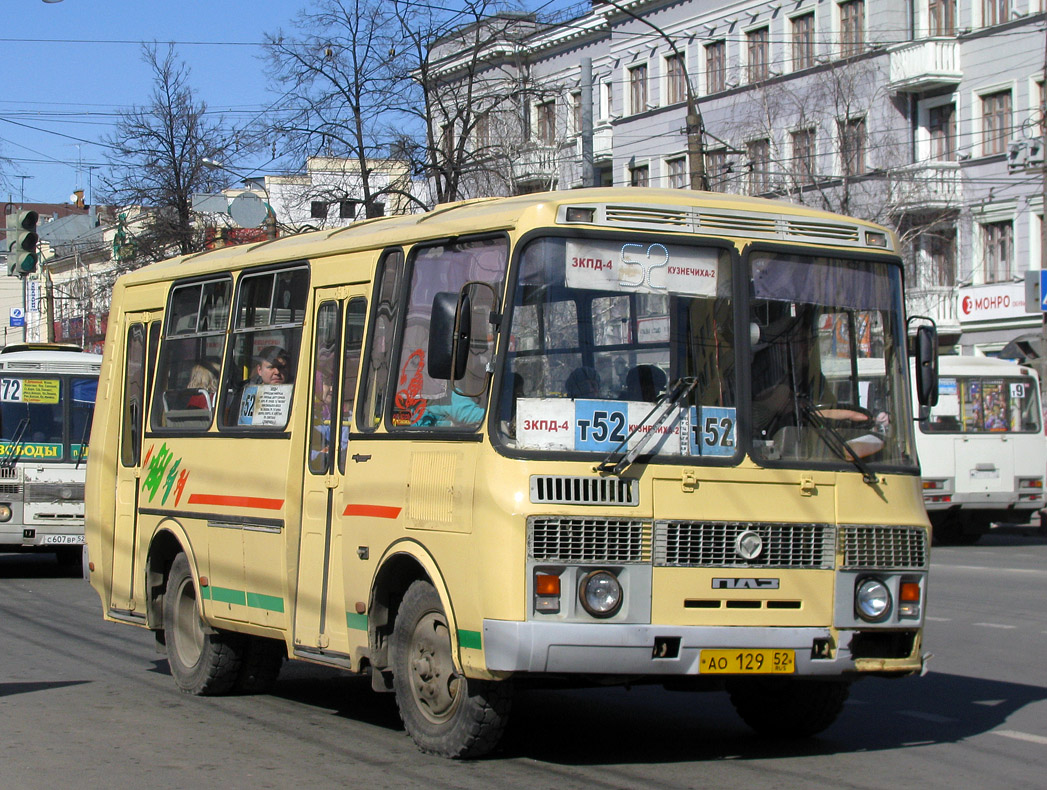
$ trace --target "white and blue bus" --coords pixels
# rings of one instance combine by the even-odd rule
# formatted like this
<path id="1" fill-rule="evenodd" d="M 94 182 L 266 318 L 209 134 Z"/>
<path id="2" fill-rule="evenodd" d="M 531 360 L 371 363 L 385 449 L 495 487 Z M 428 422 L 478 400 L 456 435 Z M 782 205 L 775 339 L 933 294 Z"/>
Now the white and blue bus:
<path id="1" fill-rule="evenodd" d="M 17 344 L 0 349 L 0 552 L 54 552 L 62 565 L 79 564 L 84 545 L 84 487 L 89 435 L 102 356 L 84 352 L 77 346 L 50 344 Z"/>

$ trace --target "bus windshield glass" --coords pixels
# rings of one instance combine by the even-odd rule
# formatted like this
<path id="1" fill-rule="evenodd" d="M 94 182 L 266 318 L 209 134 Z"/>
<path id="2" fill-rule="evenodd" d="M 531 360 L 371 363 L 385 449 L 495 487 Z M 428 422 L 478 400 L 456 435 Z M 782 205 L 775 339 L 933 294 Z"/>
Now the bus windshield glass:
<path id="1" fill-rule="evenodd" d="M 883 263 L 803 255 L 757 252 L 751 257 L 750 360 L 753 457 L 760 462 L 853 463 L 857 457 L 868 463 L 908 467 L 915 466 L 914 441 L 904 354 L 900 270 Z"/>
<path id="2" fill-rule="evenodd" d="M 86 459 L 86 446 L 94 404 L 98 379 L 92 377 L 73 377 L 6 375 L 0 378 L 0 447 L 4 460 L 10 463 L 20 460 L 62 462 Z"/>
<path id="3" fill-rule="evenodd" d="M 931 409 L 929 419 L 921 424 L 922 430 L 929 433 L 1039 433 L 1041 429 L 1039 400 L 1035 380 L 1029 376 L 1005 377 L 964 376 L 960 377 L 942 377 L 939 382 L 939 403 Z"/>
<path id="4" fill-rule="evenodd" d="M 767 252 L 752 253 L 749 309 L 736 306 L 735 265 L 730 247 L 606 238 L 543 238 L 526 245 L 520 259 L 499 411 L 499 431 L 506 445 L 516 450 L 614 454 L 639 449 L 644 456 L 685 457 L 689 462 L 736 463 L 747 446 L 760 463 L 853 468 L 853 454 L 869 464 L 915 467 L 905 367 L 900 272 L 886 264 Z M 744 376 L 754 396 L 751 408 L 740 400 Z"/>

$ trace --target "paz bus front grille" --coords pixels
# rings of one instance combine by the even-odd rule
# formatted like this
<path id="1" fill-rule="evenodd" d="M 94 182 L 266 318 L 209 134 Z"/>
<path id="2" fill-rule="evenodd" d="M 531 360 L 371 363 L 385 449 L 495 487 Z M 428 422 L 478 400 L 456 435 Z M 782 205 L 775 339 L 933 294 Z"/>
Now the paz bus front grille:
<path id="1" fill-rule="evenodd" d="M 635 519 L 581 518 L 577 517 L 533 516 L 528 518 L 528 553 L 531 558 L 544 562 L 581 563 L 599 562 L 604 563 L 637 563 L 650 561 L 650 525 Z"/>
<path id="2" fill-rule="evenodd" d="M 928 565 L 927 534 L 925 529 L 913 526 L 864 526 L 852 525 L 840 527 L 841 550 L 843 555 L 843 568 L 852 569 L 924 569 Z"/>
<path id="3" fill-rule="evenodd" d="M 692 567 L 819 568 L 832 568 L 834 564 L 835 530 L 832 525 L 820 524 L 665 521 L 656 521 L 655 526 L 654 549 L 654 565 L 659 566 Z M 759 538 L 760 551 L 751 559 L 744 558 L 739 551 L 738 538 L 747 533 L 755 533 Z"/>

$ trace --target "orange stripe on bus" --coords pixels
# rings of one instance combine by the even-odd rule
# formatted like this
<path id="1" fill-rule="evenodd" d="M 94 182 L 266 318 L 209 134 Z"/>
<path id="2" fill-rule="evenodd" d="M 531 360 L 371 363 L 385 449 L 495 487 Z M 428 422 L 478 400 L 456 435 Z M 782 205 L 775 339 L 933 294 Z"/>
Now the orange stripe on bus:
<path id="1" fill-rule="evenodd" d="M 270 510 L 280 510 L 283 506 L 285 500 L 254 497 L 234 496 L 202 494 L 191 494 L 188 500 L 189 504 L 211 505 Z"/>
<path id="2" fill-rule="evenodd" d="M 401 511 L 400 507 L 354 504 L 348 504 L 343 512 L 342 516 L 361 516 L 392 519 L 398 518 Z"/>

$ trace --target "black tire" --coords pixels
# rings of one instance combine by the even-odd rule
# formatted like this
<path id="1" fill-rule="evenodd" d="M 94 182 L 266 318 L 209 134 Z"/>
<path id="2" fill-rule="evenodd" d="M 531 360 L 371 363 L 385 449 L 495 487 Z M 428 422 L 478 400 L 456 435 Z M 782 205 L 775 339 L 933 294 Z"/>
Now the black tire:
<path id="1" fill-rule="evenodd" d="M 276 640 L 257 637 L 246 637 L 244 646 L 243 657 L 239 673 L 233 687 L 235 692 L 249 694 L 262 694 L 271 691 L 277 680 L 285 655 L 284 644 Z"/>
<path id="2" fill-rule="evenodd" d="M 456 671 L 453 664 L 448 624 L 438 594 L 429 582 L 415 581 L 407 590 L 396 617 L 391 644 L 395 697 L 405 729 L 422 751 L 450 758 L 470 758 L 486 754 L 496 746 L 507 723 L 512 701 L 512 688 L 509 682 L 493 682 L 468 679 Z"/>
<path id="3" fill-rule="evenodd" d="M 199 613 L 196 590 L 186 555 L 178 554 L 171 566 L 163 601 L 163 618 L 169 667 L 178 687 L 187 694 L 209 696 L 225 694 L 231 690 L 238 679 L 242 667 L 245 639 L 238 634 L 216 631 L 204 626 Z"/>
<path id="4" fill-rule="evenodd" d="M 777 678 L 733 680 L 728 686 L 731 702 L 744 722 L 761 735 L 778 738 L 803 738 L 812 736 L 826 729 L 836 720 L 849 694 L 849 681 L 826 681 Z"/>

